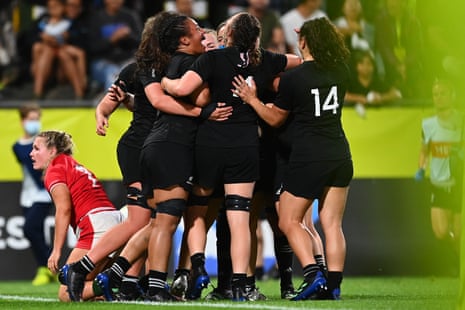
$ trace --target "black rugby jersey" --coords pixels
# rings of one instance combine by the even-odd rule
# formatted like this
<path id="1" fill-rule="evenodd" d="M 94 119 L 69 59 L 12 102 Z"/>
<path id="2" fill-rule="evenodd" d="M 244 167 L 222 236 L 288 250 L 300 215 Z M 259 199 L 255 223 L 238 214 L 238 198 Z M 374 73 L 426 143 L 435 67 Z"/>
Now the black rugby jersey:
<path id="1" fill-rule="evenodd" d="M 145 144 L 146 145 L 153 142 L 168 141 L 188 145 L 194 145 L 199 120 L 195 117 L 184 116 L 160 112 L 160 116 L 155 122 Z M 166 71 L 166 76 L 171 79 L 176 79 L 181 77 L 190 67 L 197 58 L 197 56 L 179 52 L 174 54 Z M 189 97 L 178 98 L 185 103 L 194 105 L 194 104 Z"/>
<path id="2" fill-rule="evenodd" d="M 153 107 L 144 92 L 144 86 L 141 81 L 141 76 L 137 72 L 137 63 L 131 63 L 123 68 L 119 75 L 117 82 L 122 80 L 125 84 L 128 92 L 134 94 L 134 105 L 133 118 L 127 131 L 123 135 L 120 140 L 121 143 L 134 147 L 141 148 L 145 139 L 149 133 L 153 123 L 156 120 L 158 111 Z M 160 82 L 161 78 L 161 75 L 154 75 L 150 79 Z M 143 80 L 148 79 L 144 76 Z"/>
<path id="3" fill-rule="evenodd" d="M 342 127 L 341 114 L 349 76 L 349 71 L 345 64 L 338 65 L 332 69 L 319 69 L 314 61 L 307 61 L 299 66 L 282 74 L 275 104 L 279 108 L 292 111 L 294 117 L 292 127 L 292 146 L 291 161 L 304 161 L 337 160 L 351 158 L 349 146 Z"/>
<path id="4" fill-rule="evenodd" d="M 221 102 L 233 107 L 232 115 L 227 120 L 220 122 L 208 120 L 200 124 L 198 131 L 196 143 L 204 146 L 225 147 L 254 146 L 258 145 L 258 139 L 257 116 L 254 110 L 248 105 L 242 102 L 240 98 L 233 95 L 231 89 L 233 88 L 232 81 L 235 76 L 241 75 L 245 78 L 252 76 L 256 83 L 259 97 L 263 94 L 267 87 L 271 87 L 272 81 L 276 75 L 284 70 L 287 64 L 287 59 L 285 55 L 272 53 L 268 51 L 262 50 L 262 62 L 257 66 L 243 66 L 243 61 L 239 52 L 235 47 L 227 48 L 210 51 L 200 56 L 190 69 L 199 74 L 202 80 L 208 83 L 212 102 Z"/>

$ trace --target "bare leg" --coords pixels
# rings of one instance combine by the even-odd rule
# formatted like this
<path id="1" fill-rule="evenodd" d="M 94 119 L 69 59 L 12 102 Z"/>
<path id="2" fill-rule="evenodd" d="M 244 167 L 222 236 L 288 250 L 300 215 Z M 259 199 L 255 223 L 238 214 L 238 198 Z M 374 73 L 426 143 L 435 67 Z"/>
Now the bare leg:
<path id="1" fill-rule="evenodd" d="M 180 217 L 164 213 L 158 212 L 154 224 L 150 237 L 149 248 L 148 246 L 149 262 L 149 266 L 150 270 L 156 270 L 162 272 L 167 272 L 172 243 L 173 235 L 180 221 Z M 157 201 L 157 204 L 166 201 L 173 199 L 182 199 L 187 200 L 187 193 L 182 187 L 176 187 L 174 188 L 165 190 L 157 189 L 154 192 L 154 196 Z"/>
<path id="2" fill-rule="evenodd" d="M 305 213 L 309 208 L 312 202 L 305 198 L 295 196 L 286 191 L 280 195 L 279 212 L 279 227 L 286 236 L 292 249 L 303 267 L 307 266 L 307 265 L 316 263 L 314 258 L 312 242 L 310 236 L 301 224 L 304 218 Z"/>
<path id="3" fill-rule="evenodd" d="M 55 50 L 49 46 L 43 45 L 41 52 L 37 52 L 36 58 L 34 61 L 34 95 L 38 97 L 42 97 L 44 89 L 46 82 L 50 76 L 52 69 L 53 61 L 55 57 Z"/>
<path id="4" fill-rule="evenodd" d="M 313 209 L 313 205 L 311 205 L 307 211 L 304 217 L 304 221 L 303 223 L 304 227 L 307 231 L 309 234 L 312 241 L 313 252 L 315 257 L 316 256 L 321 255 L 321 256 L 324 260 L 325 253 L 324 255 L 324 250 L 323 243 L 320 236 L 313 223 L 312 215 Z"/>
<path id="5" fill-rule="evenodd" d="M 64 74 L 71 84 L 74 90 L 76 98 L 82 98 L 84 93 L 82 88 L 81 81 L 82 77 L 79 74 L 76 64 L 67 49 L 62 47 L 60 48 L 58 53 L 58 57 L 60 61 L 60 66 L 62 67 Z"/>
<path id="6" fill-rule="evenodd" d="M 246 274 L 248 269 L 251 251 L 250 213 L 248 211 L 226 210 L 227 218 L 231 233 L 231 249 L 232 269 L 234 273 Z M 225 184 L 225 191 L 226 195 L 238 195 L 244 197 L 252 197 L 253 191 L 254 183 L 238 183 L 236 184 Z"/>
<path id="7" fill-rule="evenodd" d="M 328 269 L 328 271 L 343 271 L 346 253 L 346 244 L 344 235 L 342 229 L 342 221 L 345 209 L 348 191 L 348 187 L 340 188 L 342 187 L 330 187 L 322 199 L 322 207 L 320 213 L 320 219 L 325 238 L 326 257 Z"/>

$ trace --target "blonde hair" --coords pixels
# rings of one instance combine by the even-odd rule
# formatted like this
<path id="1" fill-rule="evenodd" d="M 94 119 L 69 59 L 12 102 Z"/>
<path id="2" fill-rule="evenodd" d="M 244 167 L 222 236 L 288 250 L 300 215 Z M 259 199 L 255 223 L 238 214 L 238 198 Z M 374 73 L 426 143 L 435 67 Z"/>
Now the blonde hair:
<path id="1" fill-rule="evenodd" d="M 74 144 L 72 140 L 72 136 L 64 131 L 42 131 L 36 136 L 44 138 L 46 147 L 48 148 L 55 147 L 57 151 L 57 154 L 73 155 L 73 150 Z"/>

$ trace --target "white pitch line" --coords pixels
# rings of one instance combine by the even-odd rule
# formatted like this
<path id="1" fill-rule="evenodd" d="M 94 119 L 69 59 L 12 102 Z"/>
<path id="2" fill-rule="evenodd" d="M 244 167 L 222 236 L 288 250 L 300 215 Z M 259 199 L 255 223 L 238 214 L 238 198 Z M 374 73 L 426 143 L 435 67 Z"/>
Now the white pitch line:
<path id="1" fill-rule="evenodd" d="M 156 305 L 171 307 L 188 307 L 199 308 L 197 307 L 206 308 L 227 308 L 250 309 L 283 310 L 281 309 L 291 310 L 295 310 L 308 309 L 311 303 L 305 301 L 295 302 L 302 306 L 298 307 L 276 306 L 250 303 L 245 302 L 231 303 L 221 303 L 213 302 L 215 303 L 199 302 L 154 302 L 128 301 L 126 302 L 115 302 L 115 304 L 131 304 L 151 306 Z M 0 300 L 5 300 L 28 301 L 49 303 L 50 302 L 59 302 L 58 299 L 37 297 L 26 296 L 8 295 L 0 295 Z M 314 310 L 328 310 L 328 308 L 316 308 L 312 306 L 311 309 Z M 289 301 L 290 305 L 294 302 Z"/>

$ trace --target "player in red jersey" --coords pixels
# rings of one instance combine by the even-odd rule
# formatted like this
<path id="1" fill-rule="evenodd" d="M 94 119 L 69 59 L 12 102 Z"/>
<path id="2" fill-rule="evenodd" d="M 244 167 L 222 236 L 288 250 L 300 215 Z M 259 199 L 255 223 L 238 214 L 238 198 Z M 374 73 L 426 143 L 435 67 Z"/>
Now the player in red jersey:
<path id="1" fill-rule="evenodd" d="M 48 260 L 48 267 L 52 272 L 57 273 L 62 250 L 67 236 L 68 226 L 72 227 L 77 237 L 77 243 L 67 259 L 67 264 L 79 260 L 95 245 L 102 234 L 110 228 L 123 220 L 122 214 L 115 208 L 108 198 L 101 184 L 94 174 L 75 160 L 72 156 L 73 143 L 69 134 L 59 131 L 45 131 L 38 134 L 33 144 L 33 149 L 30 154 L 35 169 L 44 171 L 44 184 L 51 196 L 56 207 L 55 222 L 55 232 L 52 252 Z M 93 297 L 92 282 L 86 281 L 82 298 L 87 299 Z M 65 285 L 61 285 L 59 291 L 59 300 L 68 301 L 74 297 L 68 295 Z M 102 263 L 102 268 L 96 268 L 98 273 L 104 267 Z M 94 275 L 88 278 L 93 279 Z"/>

